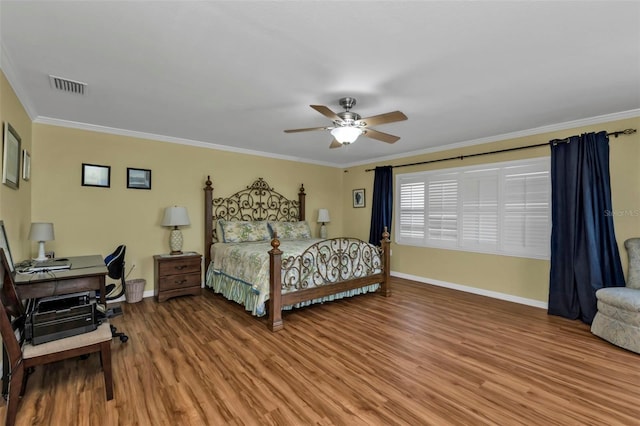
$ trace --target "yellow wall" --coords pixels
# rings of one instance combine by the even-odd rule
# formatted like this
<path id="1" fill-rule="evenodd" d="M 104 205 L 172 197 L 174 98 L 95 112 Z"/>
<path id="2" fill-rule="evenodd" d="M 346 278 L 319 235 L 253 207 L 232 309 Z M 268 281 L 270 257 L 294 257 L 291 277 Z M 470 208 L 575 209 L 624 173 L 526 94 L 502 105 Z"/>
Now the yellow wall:
<path id="1" fill-rule="evenodd" d="M 57 256 L 68 256 L 85 254 L 108 254 L 119 244 L 127 244 L 127 270 L 135 264 L 135 269 L 128 279 L 143 278 L 147 279 L 146 291 L 153 288 L 153 255 L 168 252 L 169 230 L 160 226 L 165 206 L 184 205 L 190 214 L 191 226 L 182 227 L 184 242 L 183 250 L 203 252 L 204 211 L 203 188 L 207 175 L 211 176 L 214 188 L 214 196 L 226 196 L 244 188 L 260 176 L 286 197 L 296 199 L 299 187 L 303 182 L 307 195 L 307 219 L 316 235 L 320 232 L 316 221 L 318 208 L 328 208 L 333 214 L 329 230 L 334 236 L 343 229 L 339 212 L 341 206 L 335 188 L 342 188 L 342 171 L 335 168 L 196 147 L 34 123 L 33 130 L 34 148 L 32 158 L 33 193 L 32 199 L 33 221 L 49 221 L 54 223 L 56 240 L 46 244 L 47 250 L 55 250 Z M 81 187 L 81 163 L 87 163 L 111 166 L 111 188 Z M 143 190 L 126 188 L 126 167 L 152 169 L 152 190 Z M 37 251 L 34 243 L 31 251 Z"/>
<path id="2" fill-rule="evenodd" d="M 418 277 L 425 281 L 434 280 L 486 290 L 543 302 L 548 300 L 549 261 L 448 250 L 404 246 L 393 243 L 392 232 L 392 272 Z M 348 169 L 344 175 L 343 209 L 345 230 L 358 237 L 368 240 L 373 182 L 373 173 L 364 171 L 376 166 L 404 164 L 547 142 L 550 140 L 588 132 L 605 130 L 609 132 L 631 128 L 640 129 L 640 118 L 633 118 L 558 132 L 554 132 L 493 143 L 365 165 Z M 637 163 L 640 158 L 640 133 L 629 136 L 612 137 L 610 141 L 612 200 L 615 217 L 614 222 L 616 234 L 625 273 L 627 268 L 627 255 L 622 243 L 628 238 L 640 236 L 640 168 Z M 412 172 L 536 157 L 549 155 L 549 148 L 544 147 L 485 156 L 394 169 L 394 175 Z M 356 188 L 366 188 L 366 208 L 355 209 L 351 207 L 351 191 Z"/>
<path id="3" fill-rule="evenodd" d="M 19 186 L 17 190 L 0 183 L 0 218 L 4 223 L 14 261 L 18 261 L 29 256 L 29 243 L 27 239 L 30 225 L 32 180 L 26 181 L 20 178 Z M 3 72 L 0 72 L 0 122 L 4 131 L 4 122 L 10 123 L 21 139 L 21 149 L 32 153 L 32 127 L 30 119 L 7 80 Z M 0 169 L 3 164 L 0 160 Z M 21 163 L 21 175 L 22 173 L 22 161 Z"/>

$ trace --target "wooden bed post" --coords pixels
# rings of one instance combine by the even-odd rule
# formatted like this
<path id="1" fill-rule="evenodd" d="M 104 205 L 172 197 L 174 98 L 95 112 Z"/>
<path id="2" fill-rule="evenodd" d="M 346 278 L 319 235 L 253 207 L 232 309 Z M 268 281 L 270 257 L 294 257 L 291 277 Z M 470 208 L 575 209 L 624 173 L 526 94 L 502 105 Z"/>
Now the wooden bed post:
<path id="1" fill-rule="evenodd" d="M 299 198 L 299 221 L 304 221 L 305 219 L 305 200 L 306 196 L 305 191 L 303 184 L 302 183 L 299 192 L 298 196 Z"/>
<path id="2" fill-rule="evenodd" d="M 382 255 L 383 257 L 383 269 L 384 279 L 381 285 L 381 293 L 387 297 L 391 296 L 390 277 L 390 235 L 385 225 L 382 235 L 381 246 L 383 251 Z"/>
<path id="3" fill-rule="evenodd" d="M 205 208 L 204 212 L 205 228 L 204 251 L 205 259 L 204 268 L 207 269 L 211 261 L 211 246 L 213 243 L 213 213 L 212 198 L 213 190 L 212 183 L 209 176 L 207 176 L 206 187 L 204 188 L 205 194 Z"/>
<path id="4" fill-rule="evenodd" d="M 282 252 L 279 248 L 280 242 L 277 237 L 277 233 L 274 231 L 274 237 L 271 242 L 272 250 L 269 251 L 270 261 L 270 294 L 268 304 L 268 327 L 272 332 L 280 330 L 284 328 L 282 317 L 282 305 L 281 294 L 282 286 L 281 275 L 282 263 L 281 258 Z"/>

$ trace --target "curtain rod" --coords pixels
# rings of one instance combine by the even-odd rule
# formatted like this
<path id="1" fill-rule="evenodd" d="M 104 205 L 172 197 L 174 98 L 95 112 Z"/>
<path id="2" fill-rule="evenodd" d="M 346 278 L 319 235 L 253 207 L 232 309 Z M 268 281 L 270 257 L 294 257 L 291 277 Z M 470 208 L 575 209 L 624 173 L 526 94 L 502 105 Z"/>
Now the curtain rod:
<path id="1" fill-rule="evenodd" d="M 564 139 L 555 139 L 549 142 L 504 149 L 485 152 L 456 156 L 434 160 L 390 166 L 393 168 L 405 167 L 417 165 L 421 165 L 445 161 L 452 160 L 462 160 L 466 158 L 499 153 L 528 149 L 537 147 L 546 146 L 550 143 L 558 144 L 559 143 L 568 143 L 569 137 Z M 620 135 L 629 135 L 634 133 L 638 130 L 629 128 L 624 130 L 607 133 L 607 136 L 613 136 L 616 138 Z M 366 172 L 375 171 L 375 167 L 374 169 L 365 169 Z"/>

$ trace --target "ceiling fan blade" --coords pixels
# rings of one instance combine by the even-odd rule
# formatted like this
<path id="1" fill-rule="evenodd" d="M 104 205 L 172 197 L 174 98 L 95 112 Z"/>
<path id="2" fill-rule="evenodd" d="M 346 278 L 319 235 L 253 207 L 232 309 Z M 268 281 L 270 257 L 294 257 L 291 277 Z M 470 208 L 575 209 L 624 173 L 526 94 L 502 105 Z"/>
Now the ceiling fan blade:
<path id="1" fill-rule="evenodd" d="M 327 107 L 322 105 L 311 105 L 309 106 L 332 120 L 337 120 L 342 121 L 342 120 L 337 114 Z"/>
<path id="2" fill-rule="evenodd" d="M 331 150 L 332 149 L 335 148 L 339 148 L 343 146 L 343 145 L 334 138 L 330 145 Z"/>
<path id="3" fill-rule="evenodd" d="M 368 128 L 364 132 L 364 136 L 391 144 L 394 143 L 400 139 L 400 137 L 381 132 Z"/>
<path id="4" fill-rule="evenodd" d="M 407 116 L 403 113 L 399 111 L 395 111 L 387 113 L 360 119 L 361 122 L 365 122 L 367 126 L 376 126 L 376 125 L 388 123 L 400 121 L 407 120 Z"/>
<path id="5" fill-rule="evenodd" d="M 311 128 L 306 128 L 294 129 L 284 130 L 285 133 L 292 133 L 309 131 L 324 130 L 328 130 L 332 127 L 315 127 Z"/>

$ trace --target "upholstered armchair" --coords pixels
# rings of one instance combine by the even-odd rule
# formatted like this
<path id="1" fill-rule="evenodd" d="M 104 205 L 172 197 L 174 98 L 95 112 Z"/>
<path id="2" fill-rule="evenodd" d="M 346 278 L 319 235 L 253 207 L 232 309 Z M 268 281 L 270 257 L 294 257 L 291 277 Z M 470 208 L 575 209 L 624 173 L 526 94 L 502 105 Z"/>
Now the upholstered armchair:
<path id="1" fill-rule="evenodd" d="M 591 332 L 596 335 L 616 345 L 640 354 L 640 238 L 632 238 L 625 241 L 624 245 L 628 253 L 629 265 L 626 287 L 611 287 L 599 289 L 596 293 L 597 301 L 597 312 L 592 323 Z"/>

